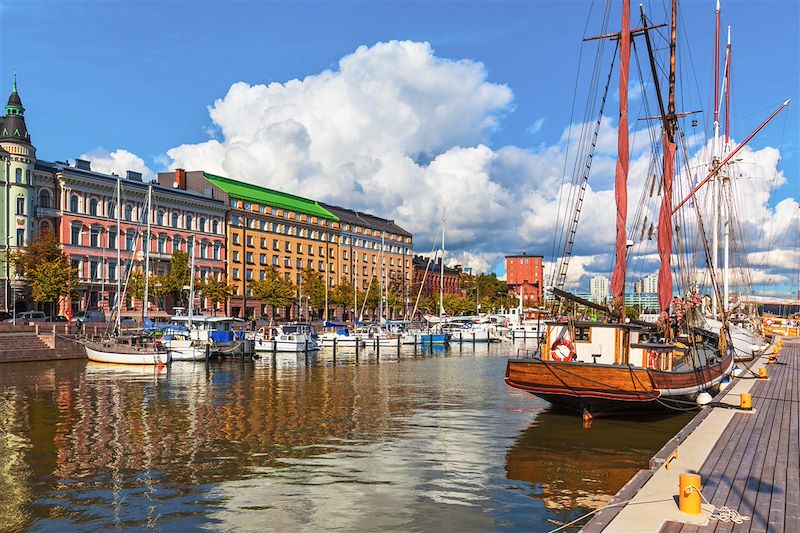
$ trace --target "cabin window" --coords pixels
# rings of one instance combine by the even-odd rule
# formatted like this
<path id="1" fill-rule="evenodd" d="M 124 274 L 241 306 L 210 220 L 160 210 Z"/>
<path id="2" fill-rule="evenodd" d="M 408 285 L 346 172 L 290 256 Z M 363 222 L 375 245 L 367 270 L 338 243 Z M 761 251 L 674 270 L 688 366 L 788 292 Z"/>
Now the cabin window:
<path id="1" fill-rule="evenodd" d="M 588 326 L 575 326 L 575 342 L 591 342 L 591 328 Z"/>

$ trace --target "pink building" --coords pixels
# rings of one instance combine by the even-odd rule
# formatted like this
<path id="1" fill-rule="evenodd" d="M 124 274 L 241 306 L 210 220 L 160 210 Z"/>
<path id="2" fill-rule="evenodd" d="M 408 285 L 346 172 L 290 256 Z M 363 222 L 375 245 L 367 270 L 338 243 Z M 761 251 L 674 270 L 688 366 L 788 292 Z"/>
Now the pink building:
<path id="1" fill-rule="evenodd" d="M 144 268 L 148 190 L 152 186 L 152 208 L 149 214 L 151 227 L 150 248 L 150 269 L 152 274 L 162 274 L 168 271 L 172 253 L 179 250 L 195 255 L 197 277 L 225 279 L 225 217 L 226 207 L 223 202 L 209 198 L 195 192 L 162 186 L 155 182 L 151 184 L 143 183 L 141 174 L 129 171 L 125 178 L 91 171 L 90 162 L 77 160 L 75 166 L 37 162 L 37 187 L 36 191 L 39 231 L 48 226 L 57 234 L 81 279 L 80 298 L 72 303 L 74 312 L 81 309 L 110 309 L 116 297 L 116 286 L 120 270 Z M 117 208 L 121 215 L 120 234 L 117 233 Z M 121 187 L 121 203 L 117 206 L 117 184 Z M 126 298 L 129 311 L 134 308 L 135 303 Z M 164 301 L 165 310 L 171 311 L 171 301 Z M 122 268 L 118 268 L 117 253 L 119 249 Z"/>

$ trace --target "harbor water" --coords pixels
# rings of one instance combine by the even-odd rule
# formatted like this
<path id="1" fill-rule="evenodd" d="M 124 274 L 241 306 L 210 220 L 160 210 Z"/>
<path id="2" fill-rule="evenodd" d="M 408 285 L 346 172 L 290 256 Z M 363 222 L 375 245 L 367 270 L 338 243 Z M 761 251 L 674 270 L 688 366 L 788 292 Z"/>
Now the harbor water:
<path id="1" fill-rule="evenodd" d="M 547 403 L 503 384 L 506 358 L 524 345 L 520 342 L 459 347 L 424 353 L 382 351 L 379 363 L 374 354 L 337 353 L 336 364 L 324 350 L 316 357 L 281 355 L 256 360 L 174 364 L 164 369 L 111 366 L 81 360 L 0 365 L 0 513 L 3 529 L 44 531 L 93 530 L 100 528 L 313 531 L 547 531 L 606 503 L 692 415 L 633 419 L 596 419 L 587 430 L 579 416 L 553 411 Z"/>

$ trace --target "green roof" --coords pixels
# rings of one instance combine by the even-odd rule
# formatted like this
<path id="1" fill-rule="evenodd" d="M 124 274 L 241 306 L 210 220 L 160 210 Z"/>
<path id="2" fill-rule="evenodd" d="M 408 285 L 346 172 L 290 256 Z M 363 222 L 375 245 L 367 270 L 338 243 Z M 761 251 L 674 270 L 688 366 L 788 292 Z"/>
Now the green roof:
<path id="1" fill-rule="evenodd" d="M 275 207 L 335 221 L 339 221 L 338 217 L 323 207 L 316 201 L 258 186 L 204 172 L 204 177 L 210 182 L 221 189 L 232 197 L 254 202 L 265 204 Z"/>

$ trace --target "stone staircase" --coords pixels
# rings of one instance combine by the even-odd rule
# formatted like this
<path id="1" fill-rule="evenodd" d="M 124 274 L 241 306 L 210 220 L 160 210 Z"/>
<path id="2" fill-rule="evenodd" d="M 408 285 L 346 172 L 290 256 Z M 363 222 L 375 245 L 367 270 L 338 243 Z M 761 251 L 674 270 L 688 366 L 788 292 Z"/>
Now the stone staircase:
<path id="1" fill-rule="evenodd" d="M 40 327 L 36 325 L 20 325 L 14 326 L 3 324 L 0 327 L 0 362 L 42 361 L 60 359 L 85 358 L 85 352 L 82 346 L 61 334 L 55 335 L 52 328 Z"/>

